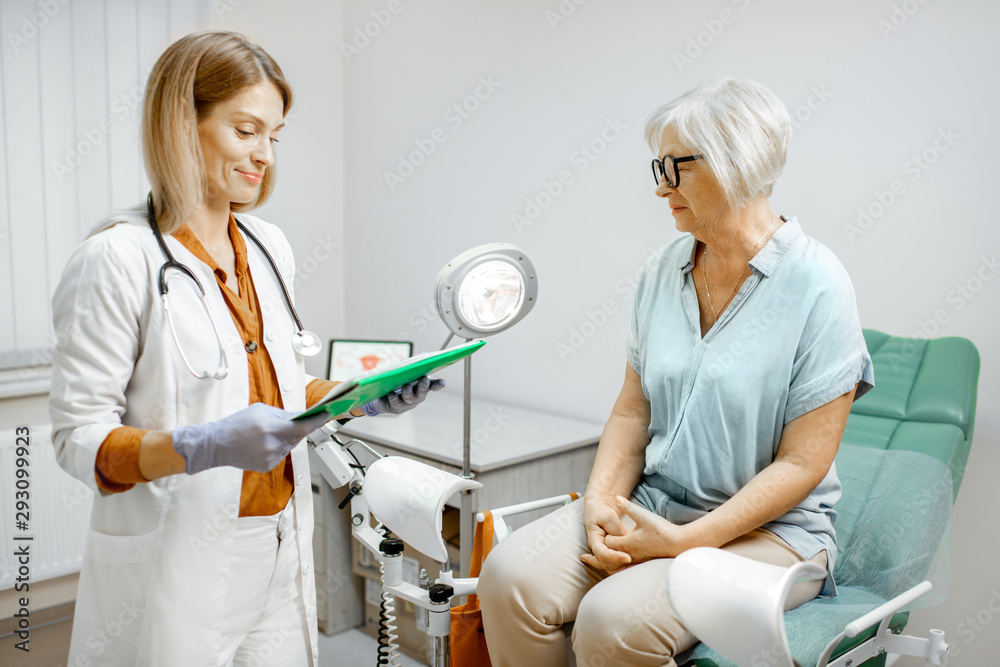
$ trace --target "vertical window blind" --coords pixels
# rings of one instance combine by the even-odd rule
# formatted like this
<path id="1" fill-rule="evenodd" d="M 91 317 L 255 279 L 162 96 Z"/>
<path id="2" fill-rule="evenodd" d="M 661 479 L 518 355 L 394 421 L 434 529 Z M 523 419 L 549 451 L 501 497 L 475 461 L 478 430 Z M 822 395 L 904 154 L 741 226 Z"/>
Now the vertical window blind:
<path id="1" fill-rule="evenodd" d="M 49 364 L 54 344 L 50 300 L 70 254 L 97 222 L 114 210 L 140 203 L 149 187 L 142 167 L 139 134 L 144 83 L 154 62 L 173 39 L 208 26 L 211 3 L 206 0 L 4 0 L 0 5 L 0 156 L 0 370 Z"/>

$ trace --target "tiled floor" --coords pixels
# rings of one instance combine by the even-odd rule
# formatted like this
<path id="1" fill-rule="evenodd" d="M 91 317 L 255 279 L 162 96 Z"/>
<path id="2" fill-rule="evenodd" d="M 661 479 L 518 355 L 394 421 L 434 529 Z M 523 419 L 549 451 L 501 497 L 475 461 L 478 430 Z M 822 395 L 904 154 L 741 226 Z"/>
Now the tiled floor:
<path id="1" fill-rule="evenodd" d="M 65 657 L 68 651 L 71 621 L 67 620 L 31 631 L 31 653 L 13 650 L 14 638 L 7 637 L 0 641 L 0 665 L 7 667 L 32 667 L 66 665 Z M 320 667 L 365 667 L 377 665 L 377 642 L 356 627 L 331 636 L 319 633 Z M 398 662 L 401 667 L 427 667 L 422 663 L 401 654 Z"/>
<path id="2" fill-rule="evenodd" d="M 363 667 L 376 665 L 377 657 L 377 643 L 375 639 L 365 634 L 359 628 L 352 628 L 333 635 L 327 636 L 320 633 L 319 637 L 320 659 L 320 667 Z M 424 663 L 418 662 L 407 656 L 400 654 L 399 663 L 402 667 L 426 667 Z"/>
<path id="3" fill-rule="evenodd" d="M 4 667 L 22 667 L 59 666 L 66 665 L 66 659 L 69 649 L 69 642 L 72 624 L 70 620 L 60 620 L 47 625 L 43 624 L 31 630 L 28 647 L 29 653 L 15 649 L 15 643 L 20 640 L 11 636 L 0 638 L 0 664 Z M 358 663 L 366 665 L 375 663 Z"/>

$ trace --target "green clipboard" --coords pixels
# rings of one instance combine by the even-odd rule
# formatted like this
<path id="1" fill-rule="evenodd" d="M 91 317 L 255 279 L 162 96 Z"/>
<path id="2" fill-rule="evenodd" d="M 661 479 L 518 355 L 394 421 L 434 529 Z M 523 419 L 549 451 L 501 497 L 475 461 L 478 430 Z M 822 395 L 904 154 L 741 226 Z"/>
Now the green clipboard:
<path id="1" fill-rule="evenodd" d="M 351 379 L 338 385 L 317 404 L 292 418 L 296 420 L 308 417 L 323 411 L 328 412 L 331 418 L 344 414 L 422 377 L 448 366 L 480 349 L 485 344 L 485 340 L 478 340 L 437 352 L 431 352 L 411 357 L 391 367 Z"/>

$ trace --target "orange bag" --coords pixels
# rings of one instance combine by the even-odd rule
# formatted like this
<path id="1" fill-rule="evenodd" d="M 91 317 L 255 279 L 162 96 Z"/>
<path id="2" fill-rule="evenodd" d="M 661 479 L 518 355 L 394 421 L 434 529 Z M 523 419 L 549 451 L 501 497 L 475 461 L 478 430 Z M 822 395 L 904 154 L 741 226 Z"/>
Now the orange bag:
<path id="1" fill-rule="evenodd" d="M 466 604 L 451 609 L 450 618 L 450 658 L 452 667 L 491 667 L 483 626 L 478 596 L 472 594 L 468 596 Z M 475 535 L 469 577 L 479 577 L 483 563 L 493 546 L 494 528 L 492 512 L 484 511 L 485 520 L 477 525 Z"/>

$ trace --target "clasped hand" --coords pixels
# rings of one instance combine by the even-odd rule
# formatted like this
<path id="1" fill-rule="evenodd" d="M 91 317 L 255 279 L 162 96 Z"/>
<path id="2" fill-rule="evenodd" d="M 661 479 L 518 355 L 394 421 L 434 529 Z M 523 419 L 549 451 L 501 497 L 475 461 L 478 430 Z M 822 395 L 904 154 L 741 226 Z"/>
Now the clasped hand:
<path id="1" fill-rule="evenodd" d="M 581 555 L 581 561 L 592 567 L 612 572 L 627 566 L 655 558 L 674 557 L 691 546 L 685 526 L 674 524 L 641 506 L 620 496 L 615 496 L 614 500 L 603 498 L 585 498 L 584 516 L 589 545 L 593 553 Z"/>

